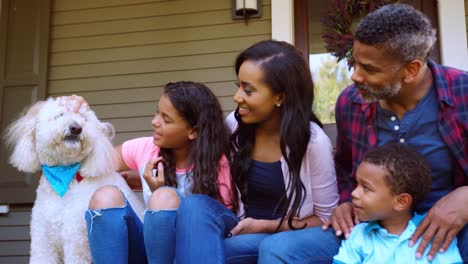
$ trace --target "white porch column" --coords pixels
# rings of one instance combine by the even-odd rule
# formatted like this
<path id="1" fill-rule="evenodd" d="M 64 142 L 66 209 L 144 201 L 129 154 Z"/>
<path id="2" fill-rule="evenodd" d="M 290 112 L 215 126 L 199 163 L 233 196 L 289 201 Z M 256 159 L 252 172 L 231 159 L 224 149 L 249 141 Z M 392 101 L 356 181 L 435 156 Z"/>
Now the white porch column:
<path id="1" fill-rule="evenodd" d="M 294 13 L 293 6 L 294 0 L 271 0 L 271 5 L 272 33 L 272 39 L 281 41 L 285 41 L 289 43 L 294 44 Z"/>
<path id="2" fill-rule="evenodd" d="M 468 61 L 467 38 L 467 34 L 465 13 L 464 0 L 438 0 L 439 33 L 441 50 L 441 56 L 442 64 L 467 71 L 468 71 Z"/>

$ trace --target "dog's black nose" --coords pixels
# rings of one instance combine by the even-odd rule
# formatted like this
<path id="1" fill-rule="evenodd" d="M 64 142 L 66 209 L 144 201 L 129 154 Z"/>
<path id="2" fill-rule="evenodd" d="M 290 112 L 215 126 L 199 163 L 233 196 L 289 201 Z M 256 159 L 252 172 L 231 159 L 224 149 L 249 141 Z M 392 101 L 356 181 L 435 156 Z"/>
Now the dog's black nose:
<path id="1" fill-rule="evenodd" d="M 70 124 L 69 128 L 72 135 L 78 135 L 82 132 L 82 128 L 78 123 L 74 122 Z"/>

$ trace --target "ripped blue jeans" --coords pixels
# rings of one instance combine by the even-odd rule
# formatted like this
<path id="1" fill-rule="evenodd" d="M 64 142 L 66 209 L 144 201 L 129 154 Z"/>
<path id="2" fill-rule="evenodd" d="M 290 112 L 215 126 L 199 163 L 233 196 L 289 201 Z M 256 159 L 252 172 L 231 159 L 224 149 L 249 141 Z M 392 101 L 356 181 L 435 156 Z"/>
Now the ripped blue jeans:
<path id="1" fill-rule="evenodd" d="M 87 226 L 89 243 L 92 257 L 95 264 L 106 263 L 118 264 L 135 263 L 147 263 L 146 253 L 143 236 L 143 224 L 127 201 L 126 205 L 122 207 L 109 208 L 97 210 L 88 210 L 85 215 Z"/>
<path id="2" fill-rule="evenodd" d="M 132 263 L 138 264 L 143 263 L 173 263 L 175 252 L 175 225 L 177 214 L 177 210 L 145 210 L 144 225 L 136 214 L 126 199 L 124 207 L 107 208 L 96 210 L 87 210 L 85 218 L 86 218 L 89 243 L 94 264 L 109 263 L 115 264 Z M 184 198 L 177 192 L 181 201 Z"/>

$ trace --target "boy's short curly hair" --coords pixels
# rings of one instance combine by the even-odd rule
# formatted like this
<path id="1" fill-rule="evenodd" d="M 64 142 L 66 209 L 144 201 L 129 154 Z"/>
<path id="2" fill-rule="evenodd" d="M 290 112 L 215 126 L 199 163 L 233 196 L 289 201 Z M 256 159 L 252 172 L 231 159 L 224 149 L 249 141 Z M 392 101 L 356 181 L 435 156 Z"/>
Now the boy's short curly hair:
<path id="1" fill-rule="evenodd" d="M 382 7 L 364 17 L 358 25 L 355 34 L 355 40 L 367 45 L 374 46 L 381 48 L 389 55 L 403 63 L 416 59 L 426 62 L 429 56 L 430 51 L 436 40 L 436 32 L 433 28 L 428 18 L 422 13 L 411 6 L 406 4 L 390 4 Z"/>
<path id="2" fill-rule="evenodd" d="M 413 197 L 412 210 L 414 210 L 424 199 L 431 189 L 431 179 L 430 168 L 425 159 L 421 154 L 414 149 L 406 145 L 398 143 L 391 143 L 383 146 L 372 149 L 365 154 L 363 161 L 374 165 L 381 166 L 386 170 L 385 181 L 389 186 L 392 193 L 395 194 L 408 193 Z"/>

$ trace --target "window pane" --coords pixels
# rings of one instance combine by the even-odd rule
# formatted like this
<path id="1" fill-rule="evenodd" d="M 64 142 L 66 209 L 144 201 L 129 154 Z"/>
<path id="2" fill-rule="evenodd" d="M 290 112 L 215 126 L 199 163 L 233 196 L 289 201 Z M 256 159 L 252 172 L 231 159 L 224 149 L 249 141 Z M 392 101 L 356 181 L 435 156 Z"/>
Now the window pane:
<path id="1" fill-rule="evenodd" d="M 320 20 L 327 12 L 328 6 L 332 1 L 309 1 L 309 22 L 309 61 L 315 87 L 315 93 L 314 110 L 317 114 L 323 123 L 335 123 L 334 110 L 337 97 L 342 90 L 352 83 L 350 79 L 352 71 L 348 71 L 347 63 L 343 60 L 338 63 L 335 57 L 326 51 L 324 42 L 321 37 L 323 30 Z"/>

